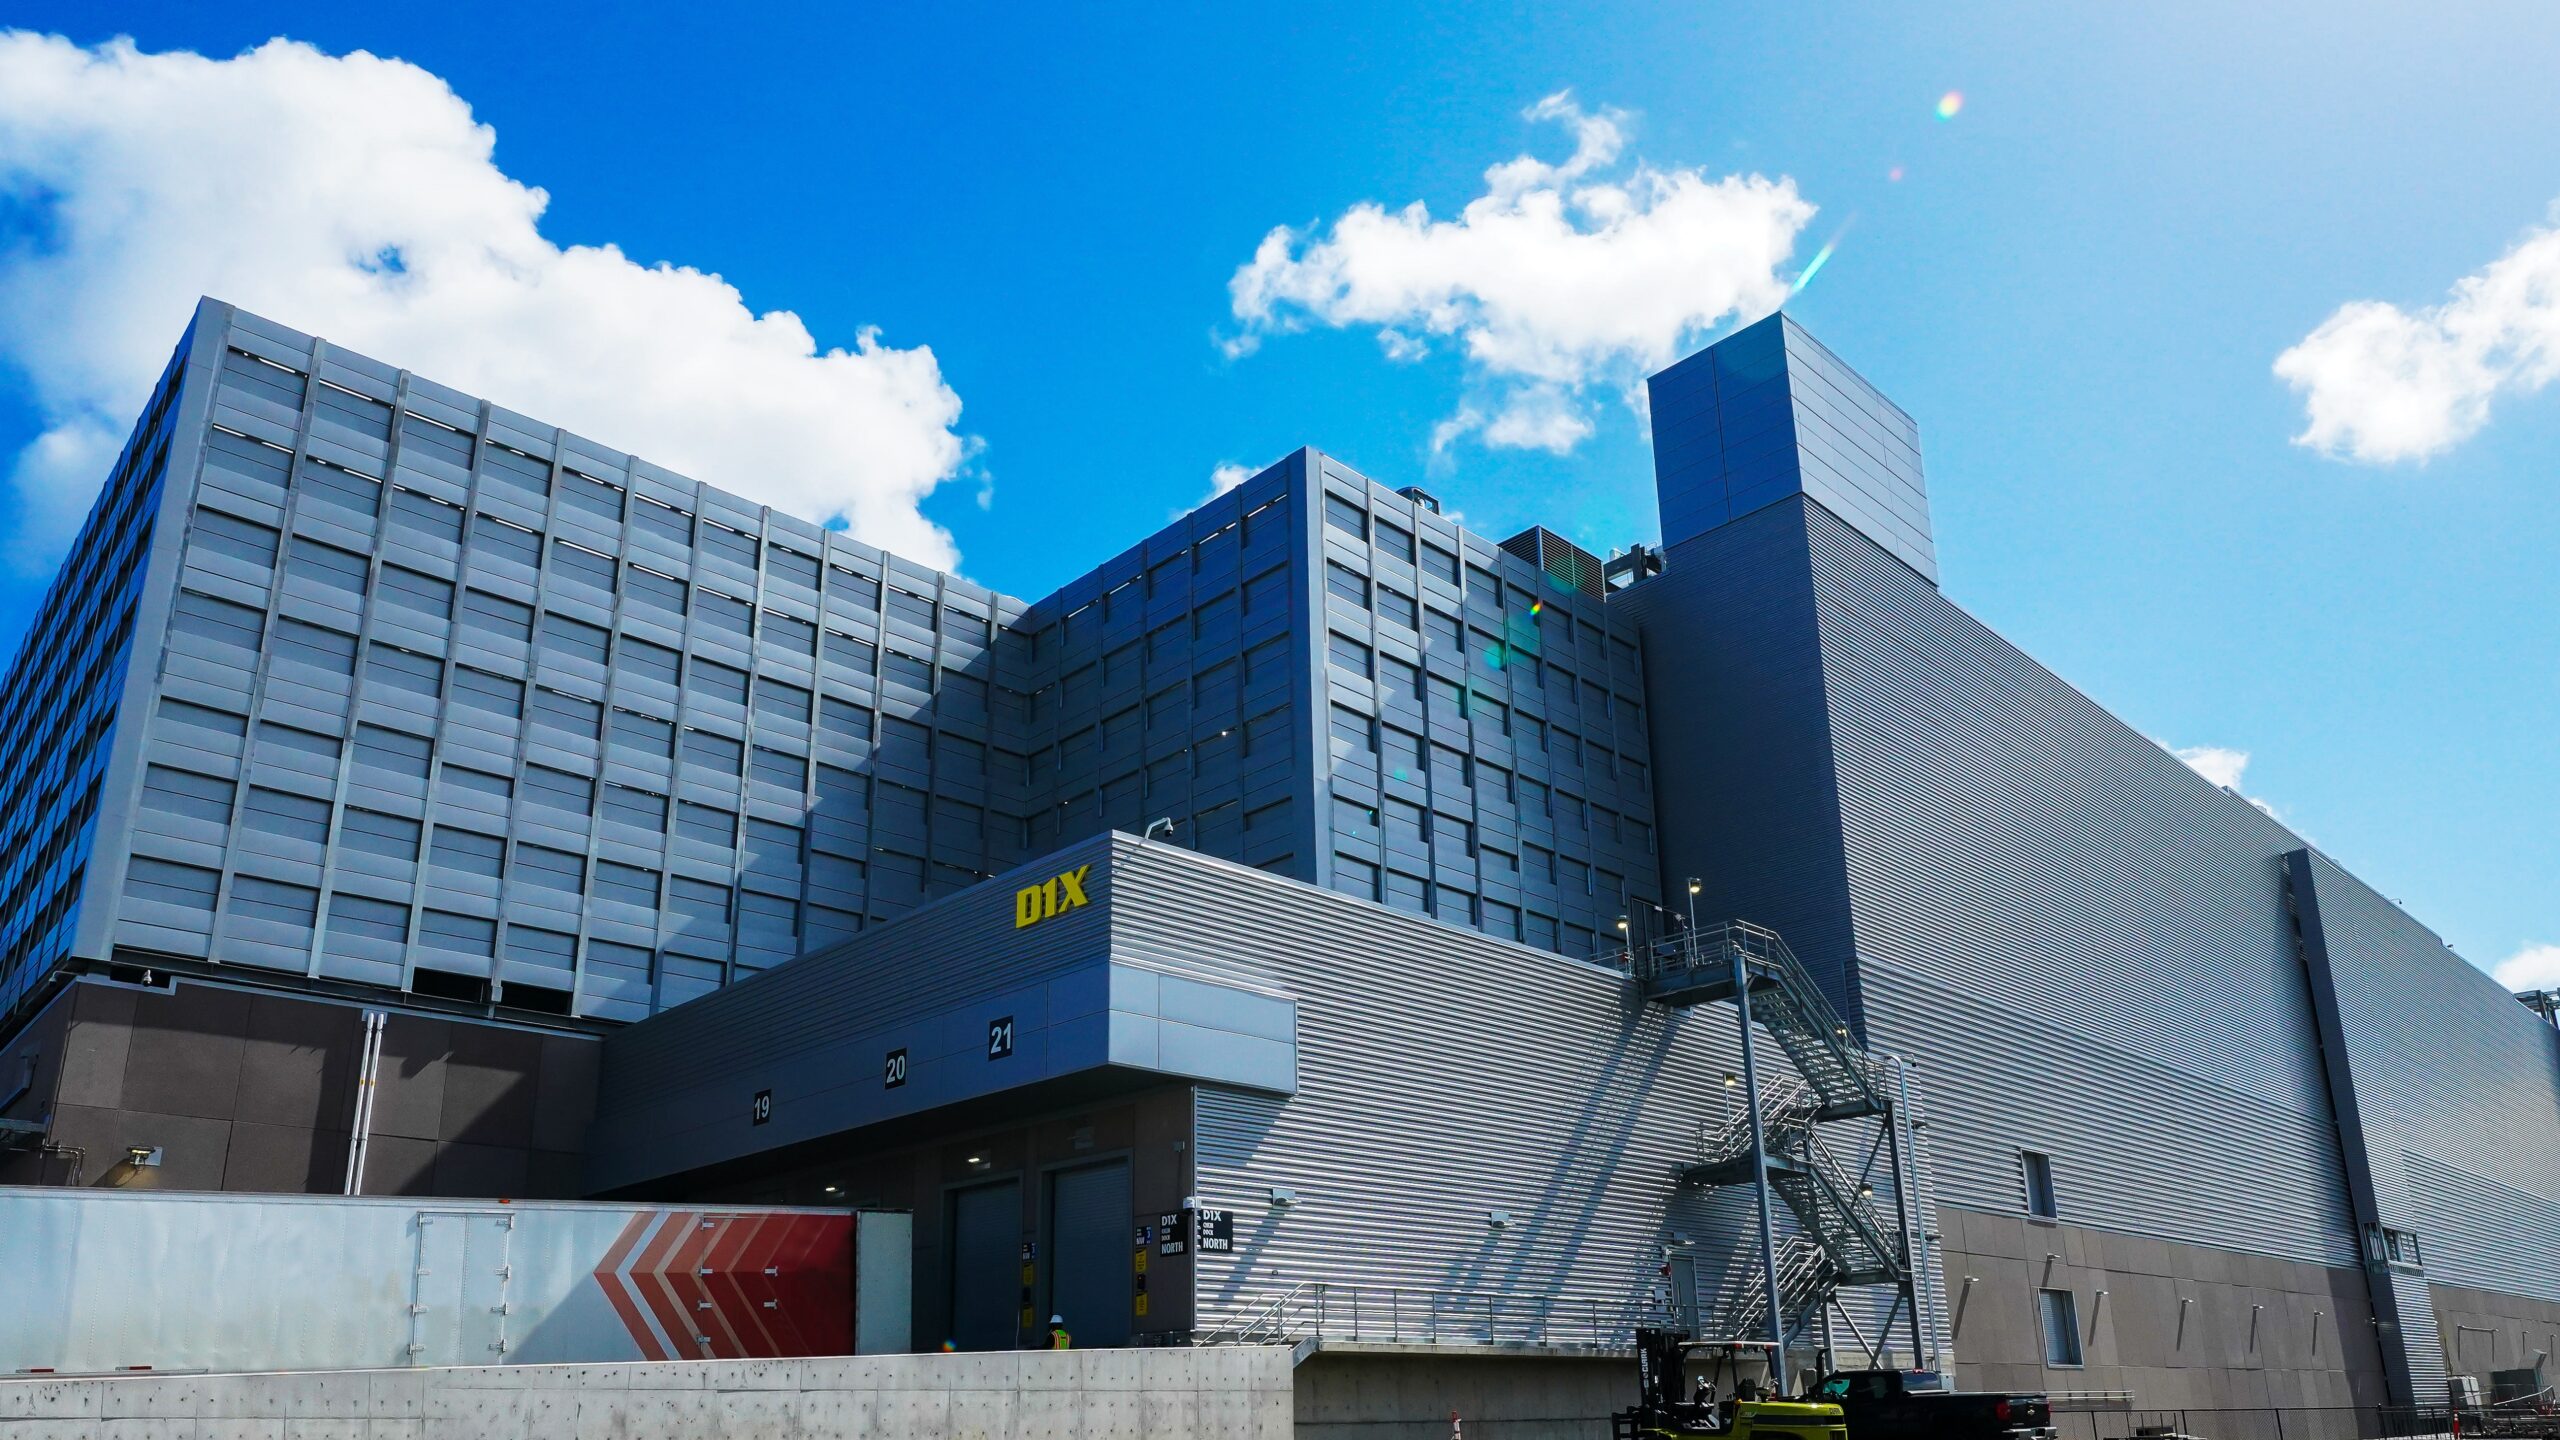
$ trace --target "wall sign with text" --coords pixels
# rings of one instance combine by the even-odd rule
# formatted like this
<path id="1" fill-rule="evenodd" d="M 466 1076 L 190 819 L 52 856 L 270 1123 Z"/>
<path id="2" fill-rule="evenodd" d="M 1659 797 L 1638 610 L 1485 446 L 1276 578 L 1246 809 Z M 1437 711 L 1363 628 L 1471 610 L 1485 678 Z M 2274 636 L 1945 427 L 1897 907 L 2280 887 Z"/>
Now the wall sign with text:
<path id="1" fill-rule="evenodd" d="M 1058 875 L 1039 884 L 1023 887 L 1016 892 L 1015 909 L 1015 925 L 1017 929 L 1028 927 L 1055 916 L 1088 905 L 1086 882 L 1091 868 L 1089 864 Z"/>

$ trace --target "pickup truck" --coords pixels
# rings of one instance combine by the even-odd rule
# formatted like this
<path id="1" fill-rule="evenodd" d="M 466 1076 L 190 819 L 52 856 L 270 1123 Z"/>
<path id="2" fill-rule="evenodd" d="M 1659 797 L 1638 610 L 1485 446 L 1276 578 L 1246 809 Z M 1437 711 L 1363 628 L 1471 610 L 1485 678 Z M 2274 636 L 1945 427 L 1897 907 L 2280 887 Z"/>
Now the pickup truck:
<path id="1" fill-rule="evenodd" d="M 1826 1377 L 1811 1397 L 1839 1404 L 1855 1440 L 1898 1440 L 1902 1437 L 1928 1437 L 1932 1440 L 2049 1440 L 2058 1433 L 2051 1427 L 2050 1408 L 2044 1395 L 1954 1391 L 1934 1372 L 1884 1369 L 1838 1372 Z"/>

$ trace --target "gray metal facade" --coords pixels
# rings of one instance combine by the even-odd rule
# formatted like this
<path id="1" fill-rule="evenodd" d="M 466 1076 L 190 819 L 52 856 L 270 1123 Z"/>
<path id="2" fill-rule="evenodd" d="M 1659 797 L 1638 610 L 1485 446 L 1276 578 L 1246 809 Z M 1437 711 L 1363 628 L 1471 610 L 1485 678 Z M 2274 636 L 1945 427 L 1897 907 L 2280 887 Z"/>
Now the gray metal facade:
<path id="1" fill-rule="evenodd" d="M 496 1000 L 527 1009 L 626 1019 L 692 996 L 984 873 L 984 841 L 923 800 L 924 734 L 984 750 L 987 653 L 1011 602 L 422 380 L 207 301 L 183 365 L 182 434 L 173 446 L 100 823 L 114 833 L 89 869 L 76 953 L 196 958 L 286 976 Z M 971 777 L 951 774 L 939 792 L 964 819 Z"/>
<path id="2" fill-rule="evenodd" d="M 1664 540 L 1666 548 L 1796 494 L 1816 499 L 1934 585 L 1937 574 L 1916 423 L 1781 311 L 1648 378 Z"/>
<path id="3" fill-rule="evenodd" d="M 142 597 L 173 448 L 185 458 L 180 380 L 192 354 L 191 335 L 168 365 L 0 685 L 0 753 L 10 760 L 0 784 L 0 926 L 0 1018 L 16 1014 L 53 967 L 72 952 L 84 881 L 107 789 L 116 720 L 142 608 Z"/>
<path id="4" fill-rule="evenodd" d="M 1683 1189 L 1671 1178 L 1727 1120 L 1740 1053 L 1729 1006 L 1677 1011 L 1633 1001 L 1622 973 L 1155 848 L 1124 846 L 1116 861 L 1115 955 L 1288 994 L 1299 1008 L 1300 1083 L 1292 1095 L 1204 1085 L 1195 1093 L 1197 1188 L 1205 1203 L 1235 1211 L 1238 1264 L 1198 1267 L 1197 1309 L 1204 1326 L 1241 1322 L 1303 1280 L 1330 1284 L 1329 1305 L 1366 1307 L 1364 1326 L 1395 1305 L 1410 1319 L 1433 1305 L 1485 1312 L 1485 1321 L 1442 1321 L 1442 1336 L 1466 1327 L 1508 1341 L 1605 1335 L 1659 1298 L 1666 1248 L 1692 1254 L 1710 1303 L 1755 1263 L 1744 1192 Z"/>
<path id="5" fill-rule="evenodd" d="M 1594 596 L 1547 594 L 1533 565 L 1306 450 L 1030 607 L 404 372 L 207 300 L 11 674 L 8 753 L 48 757 L 13 769 L 6 1002 L 27 1000 L 64 959 L 216 964 L 286 983 L 420 994 L 555 1015 L 626 1021 L 690 999 L 1105 827 L 1174 820 L 1176 843 L 1582 954 L 1653 889 L 1651 793 L 1635 647 Z"/>
<path id="6" fill-rule="evenodd" d="M 601 1115 L 588 1151 L 591 1188 L 619 1189 L 764 1155 L 782 1164 L 803 1143 L 925 1114 L 996 1116 L 1141 1083 L 1194 1086 L 1193 1188 L 1205 1205 L 1235 1212 L 1236 1251 L 1195 1268 L 1199 1327 L 1240 1323 L 1303 1279 L 1332 1285 L 1339 1304 L 1410 1305 L 1416 1333 L 1443 1306 L 1443 1335 L 1489 1323 L 1506 1339 L 1621 1333 L 1638 1307 L 1657 1301 L 1665 1246 L 1692 1247 L 1710 1298 L 1740 1275 L 1741 1197 L 1675 1188 L 1668 1179 L 1726 1119 L 1739 1052 L 1729 1007 L 1683 1012 L 1632 1002 L 1622 973 L 1122 833 L 1089 841 L 849 942 L 606 1039 Z M 1013 887 L 1084 865 L 1089 906 L 1017 928 Z M 1249 1051 L 1285 1034 L 1285 1065 L 1257 1074 Z M 1011 1054 L 989 1053 L 991 1026 L 1013 1020 Z M 893 1089 L 882 1066 L 892 1052 L 911 1060 Z M 757 1124 L 749 1101 L 769 1090 L 770 1119 Z M 954 1108 L 990 1096 L 1007 1101 L 1004 1111 Z"/>
<path id="7" fill-rule="evenodd" d="M 1946 600 L 1871 510 L 1824 495 L 1808 476 L 1802 490 L 1673 544 L 1664 571 L 1616 602 L 1641 615 L 1657 714 L 1696 716 L 1706 742 L 1661 764 L 1665 876 L 1701 875 L 1715 907 L 1779 925 L 1876 1046 L 1913 1057 L 1930 1083 L 1941 1200 L 1992 1212 L 2022 1208 L 2021 1150 L 2050 1155 L 2065 1220 L 2337 1267 L 2362 1263 L 2355 1189 L 2370 1184 L 2384 1224 L 2413 1231 L 2453 1282 L 2548 1298 L 2560 1239 L 2560 1052 L 2549 1029 L 2429 933 L 2245 799 L 2218 789 Z M 2385 1321 L 2397 1289 L 2409 1347 L 2408 1396 L 2432 1398 L 2444 1373 L 2423 1283 L 2378 1274 Z M 1673 449 L 1661 456 L 1667 534 L 1697 481 Z M 1763 361 L 1768 325 L 1724 341 Z M 1671 372 L 1723 374 L 1708 352 Z"/>
<path id="8" fill-rule="evenodd" d="M 2426 1288 L 2439 1283 L 2560 1302 L 2560 1146 L 2560 1033 L 2518 1004 L 2496 982 L 2452 958 L 2441 939 L 2316 850 L 2304 849 L 2288 857 L 2292 899 L 2321 1023 L 2332 1088 L 2338 1094 L 2358 1222 L 2366 1229 L 2365 1261 L 2389 1299 L 2377 1306 L 2392 1331 L 2385 1361 L 2405 1367 L 2412 1393 L 2433 1393 L 2444 1383 L 2446 1350 Z"/>

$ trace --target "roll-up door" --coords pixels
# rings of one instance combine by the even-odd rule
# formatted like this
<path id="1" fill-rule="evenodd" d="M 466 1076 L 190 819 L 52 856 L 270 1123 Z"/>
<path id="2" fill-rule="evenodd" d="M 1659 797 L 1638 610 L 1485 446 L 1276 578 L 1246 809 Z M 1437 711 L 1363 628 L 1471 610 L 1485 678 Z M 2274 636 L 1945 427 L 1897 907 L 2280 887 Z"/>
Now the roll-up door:
<path id="1" fill-rule="evenodd" d="M 1050 1179 L 1051 1311 L 1062 1316 L 1076 1346 L 1082 1348 L 1124 1346 L 1131 1337 L 1133 1297 L 1132 1254 L 1133 1217 L 1129 1166 L 1122 1160 L 1056 1172 Z"/>
<path id="2" fill-rule="evenodd" d="M 1019 1181 L 1007 1181 L 959 1190 L 952 1195 L 949 1254 L 952 1300 L 952 1338 L 961 1350 L 1015 1349 L 1019 1339 L 1021 1204 Z"/>

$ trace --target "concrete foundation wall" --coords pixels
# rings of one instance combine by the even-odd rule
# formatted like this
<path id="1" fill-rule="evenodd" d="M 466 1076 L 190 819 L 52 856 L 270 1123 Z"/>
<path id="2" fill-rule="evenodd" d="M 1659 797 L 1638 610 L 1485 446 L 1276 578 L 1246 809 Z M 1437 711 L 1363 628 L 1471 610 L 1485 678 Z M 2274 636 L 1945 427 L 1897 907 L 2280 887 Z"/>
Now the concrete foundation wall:
<path id="1" fill-rule="evenodd" d="M 2121 1437 L 2164 1412 L 2184 1429 L 2223 1440 L 2289 1440 L 2369 1434 L 2386 1393 L 2365 1278 L 2357 1268 L 2323 1266 L 2071 1225 L 1941 1206 L 1947 1298 L 1959 1386 L 2053 1392 L 2126 1392 L 2131 1399 L 2080 1403 L 2106 1407 L 2059 1413 L 2056 1424 L 2066 1437 Z M 2064 1290 L 2073 1296 L 2084 1364 L 2072 1368 L 2045 1364 L 2037 1291 Z"/>
<path id="2" fill-rule="evenodd" d="M 2505 1293 L 2436 1283 L 2429 1288 L 2450 1375 L 2475 1375 L 2485 1396 L 2492 1392 L 2492 1371 L 2540 1369 L 2546 1385 L 2560 1369 L 2554 1362 L 2560 1355 L 2560 1304 Z"/>
<path id="3" fill-rule="evenodd" d="M 1296 1440 L 1446 1440 L 1455 1432 L 1474 1440 L 1607 1440 L 1611 1415 L 1637 1400 L 1637 1369 L 1632 1357 L 1524 1355 L 1489 1347 L 1471 1353 L 1457 1347 L 1327 1346 L 1310 1356 L 1295 1372 Z"/>
<path id="4" fill-rule="evenodd" d="M 325 1372 L 316 1374 L 0 1380 L 0 1440 L 1289 1440 L 1294 1414 L 1288 1351 L 1256 1347 L 853 1357 L 831 1359 Z"/>

